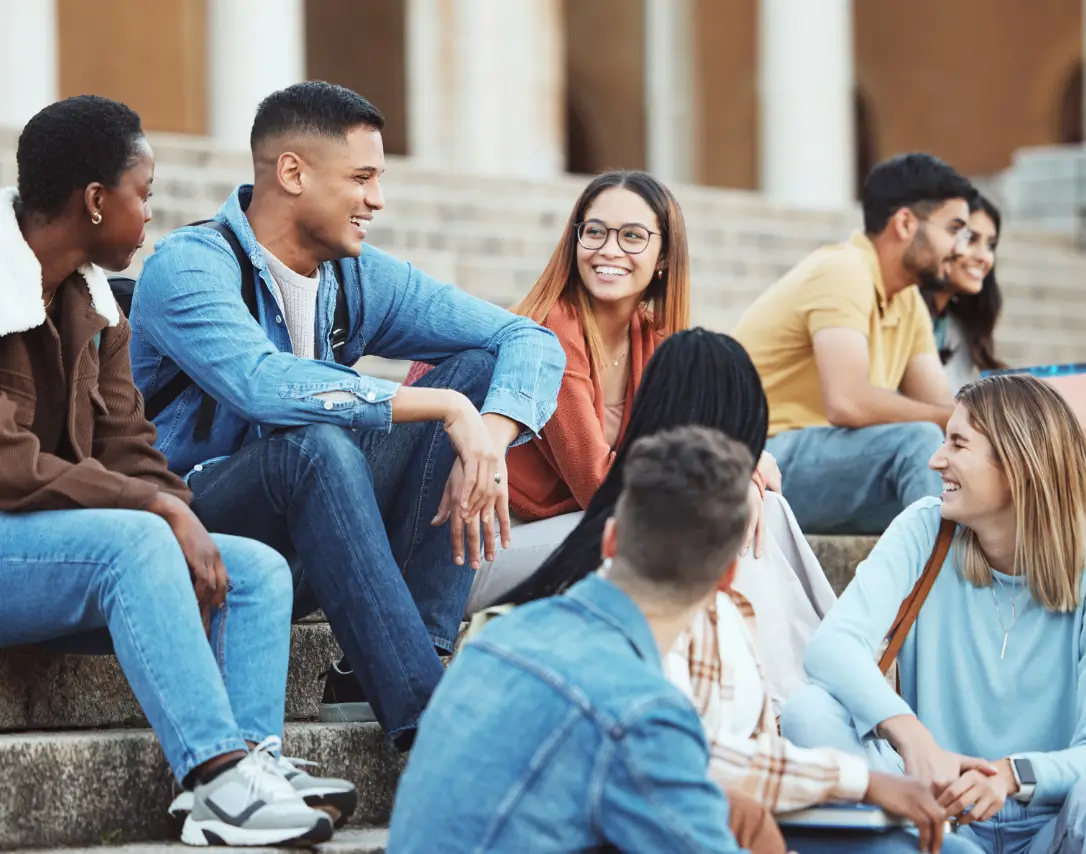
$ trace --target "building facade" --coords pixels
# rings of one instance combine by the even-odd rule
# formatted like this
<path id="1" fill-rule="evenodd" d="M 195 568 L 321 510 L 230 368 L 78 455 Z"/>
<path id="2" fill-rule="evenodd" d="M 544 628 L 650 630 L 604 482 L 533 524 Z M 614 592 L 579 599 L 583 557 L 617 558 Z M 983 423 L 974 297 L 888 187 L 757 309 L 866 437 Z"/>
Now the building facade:
<path id="1" fill-rule="evenodd" d="M 1006 169 L 1018 148 L 1082 141 L 1083 0 L 969 0 L 887 3 L 874 0 L 154 0 L 0 0 L 0 76 L 7 84 L 0 98 L 0 125 L 17 126 L 54 98 L 90 91 L 123 100 L 140 112 L 149 130 L 214 136 L 226 147 L 245 147 L 255 104 L 268 92 L 305 77 L 333 80 L 362 92 L 387 115 L 386 148 L 441 169 L 542 178 L 564 171 L 593 172 L 608 168 L 648 168 L 670 181 L 759 190 L 786 204 L 814 208 L 840 207 L 854 196 L 858 176 L 879 158 L 918 148 L 940 155 L 971 176 Z"/>

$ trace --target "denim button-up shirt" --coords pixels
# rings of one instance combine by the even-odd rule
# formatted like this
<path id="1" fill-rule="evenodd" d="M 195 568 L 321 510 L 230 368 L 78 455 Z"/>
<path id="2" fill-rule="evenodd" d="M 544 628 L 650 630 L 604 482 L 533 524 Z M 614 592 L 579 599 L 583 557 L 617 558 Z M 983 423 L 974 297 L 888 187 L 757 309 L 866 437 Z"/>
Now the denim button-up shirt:
<path id="1" fill-rule="evenodd" d="M 709 750 L 699 717 L 687 699 L 663 676 L 660 655 L 648 624 L 636 604 L 618 587 L 593 574 L 561 596 L 525 606 L 495 620 L 455 658 L 422 717 L 419 732 L 399 787 L 387 850 L 391 854 L 484 854 L 552 854 L 598 850 L 684 854 L 740 851 L 728 828 L 728 807 L 723 793 L 707 776 Z"/>
<path id="2" fill-rule="evenodd" d="M 528 428 L 518 441 L 535 436 L 553 413 L 565 363 L 564 353 L 553 332 L 436 279 L 369 245 L 359 258 L 342 261 L 350 333 L 337 364 L 330 347 L 337 286 L 330 262 L 321 266 L 317 305 L 316 360 L 296 358 L 271 287 L 267 262 L 244 212 L 253 191 L 249 185 L 240 186 L 215 216 L 235 232 L 256 271 L 258 317 L 251 316 L 241 296 L 241 270 L 225 238 L 209 228 L 184 227 L 163 238 L 145 264 L 136 287 L 130 317 L 133 332 L 131 350 L 134 378 L 146 400 L 181 371 L 196 381 L 155 418 L 159 446 L 175 472 L 185 473 L 197 464 L 232 454 L 268 429 L 328 422 L 354 429 L 390 430 L 391 401 L 400 384 L 359 374 L 348 367 L 364 355 L 437 362 L 468 349 L 484 349 L 497 357 L 493 380 L 481 412 L 505 415 Z M 208 441 L 196 441 L 193 435 L 203 388 L 220 403 Z M 348 392 L 348 400 L 322 398 L 325 392 Z"/>

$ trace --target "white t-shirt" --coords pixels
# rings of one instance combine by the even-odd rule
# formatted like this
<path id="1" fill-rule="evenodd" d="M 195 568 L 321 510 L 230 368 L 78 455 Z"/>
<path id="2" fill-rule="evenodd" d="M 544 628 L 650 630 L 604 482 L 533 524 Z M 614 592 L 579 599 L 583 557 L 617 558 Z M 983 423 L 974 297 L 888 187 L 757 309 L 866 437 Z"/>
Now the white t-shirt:
<path id="1" fill-rule="evenodd" d="M 260 246 L 267 260 L 272 282 L 272 290 L 290 336 L 293 354 L 301 358 L 314 359 L 316 355 L 316 309 L 320 277 L 319 268 L 316 275 L 309 277 L 299 274 L 288 267 L 264 247 Z"/>

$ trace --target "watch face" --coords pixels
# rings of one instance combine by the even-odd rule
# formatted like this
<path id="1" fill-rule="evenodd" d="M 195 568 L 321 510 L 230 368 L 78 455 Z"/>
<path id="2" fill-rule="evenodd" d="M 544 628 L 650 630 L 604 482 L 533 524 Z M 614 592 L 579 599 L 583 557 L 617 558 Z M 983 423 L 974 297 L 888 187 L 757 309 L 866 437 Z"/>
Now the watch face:
<path id="1" fill-rule="evenodd" d="M 1018 758 L 1013 760 L 1016 772 L 1020 782 L 1023 786 L 1028 785 L 1036 785 L 1036 779 L 1031 761 L 1027 759 Z"/>

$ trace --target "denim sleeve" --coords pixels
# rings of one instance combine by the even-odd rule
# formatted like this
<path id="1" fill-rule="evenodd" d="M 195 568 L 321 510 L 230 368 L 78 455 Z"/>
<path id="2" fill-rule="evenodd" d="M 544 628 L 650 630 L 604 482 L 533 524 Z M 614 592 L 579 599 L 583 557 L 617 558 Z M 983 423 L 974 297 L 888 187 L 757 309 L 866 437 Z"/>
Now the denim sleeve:
<path id="1" fill-rule="evenodd" d="M 614 751 L 596 806 L 599 829 L 609 844 L 622 851 L 663 851 L 687 854 L 729 854 L 741 851 L 728 826 L 728 808 L 725 794 L 707 775 L 709 751 L 699 718 L 691 706 L 667 701 L 642 714 L 616 739 Z"/>
<path id="2" fill-rule="evenodd" d="M 302 358 L 278 350 L 246 308 L 240 292 L 240 269 L 224 238 L 207 228 L 178 231 L 161 241 L 143 267 L 133 303 L 132 322 L 144 340 L 175 363 L 212 397 L 253 423 L 289 428 L 323 421 L 350 428 L 389 430 L 392 422 L 391 401 L 399 384 L 362 376 L 345 366 Z M 334 401 L 320 398 L 326 392 L 347 392 L 347 399 Z"/>
<path id="3" fill-rule="evenodd" d="M 450 284 L 440 282 L 403 261 L 367 246 L 357 262 L 363 292 L 366 352 L 392 359 L 408 359 L 436 363 L 469 349 L 482 349 L 495 356 L 496 362 L 491 387 L 481 411 L 503 415 L 523 425 L 528 431 L 517 440 L 518 444 L 537 434 L 554 412 L 565 365 L 565 354 L 555 334 L 538 324 L 471 295 Z"/>
<path id="4" fill-rule="evenodd" d="M 913 710 L 890 686 L 878 668 L 877 655 L 903 600 L 909 595 L 930 556 L 940 522 L 939 499 L 931 498 L 916 502 L 900 514 L 885 531 L 868 557 L 858 566 L 854 579 L 814 633 L 804 655 L 805 669 L 812 682 L 827 690 L 848 710 L 860 735 L 867 735 L 885 720 L 895 716 L 913 714 Z"/>

